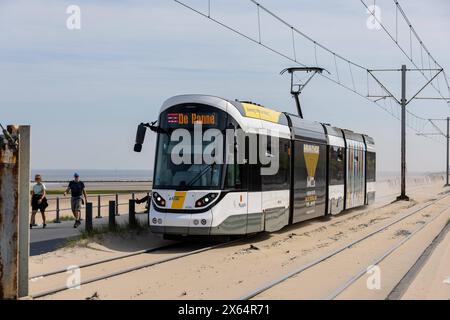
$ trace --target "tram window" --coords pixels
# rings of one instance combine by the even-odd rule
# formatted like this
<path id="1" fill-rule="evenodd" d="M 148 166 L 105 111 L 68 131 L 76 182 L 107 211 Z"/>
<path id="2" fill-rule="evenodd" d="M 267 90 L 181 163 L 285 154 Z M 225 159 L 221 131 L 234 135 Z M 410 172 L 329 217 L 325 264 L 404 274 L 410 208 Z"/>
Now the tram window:
<path id="1" fill-rule="evenodd" d="M 367 180 L 368 182 L 372 182 L 376 181 L 376 154 L 373 152 L 367 152 Z"/>
<path id="2" fill-rule="evenodd" d="M 344 183 L 344 148 L 335 146 L 331 146 L 330 149 L 330 153 L 329 157 L 330 161 L 329 173 L 330 185 L 339 185 Z"/>
<path id="3" fill-rule="evenodd" d="M 245 189 L 247 188 L 246 181 L 244 166 L 239 164 L 229 164 L 227 167 L 227 171 L 226 175 L 225 186 L 226 189 L 235 189 L 240 190 Z"/>
<path id="4" fill-rule="evenodd" d="M 262 175 L 262 190 L 284 190 L 289 189 L 290 177 L 290 162 L 289 160 L 290 156 L 289 151 L 290 145 L 290 141 L 286 139 L 279 139 L 279 168 L 276 174 L 272 175 Z M 270 139 L 268 139 L 268 144 L 270 149 Z"/>

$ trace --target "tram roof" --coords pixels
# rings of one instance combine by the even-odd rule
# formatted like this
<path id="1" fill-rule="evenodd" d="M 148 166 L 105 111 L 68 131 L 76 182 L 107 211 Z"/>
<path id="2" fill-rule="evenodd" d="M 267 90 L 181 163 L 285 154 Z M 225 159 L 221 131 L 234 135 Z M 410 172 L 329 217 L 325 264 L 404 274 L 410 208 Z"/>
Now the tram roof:
<path id="1" fill-rule="evenodd" d="M 282 125 L 288 126 L 288 117 L 291 121 L 294 134 L 296 139 L 309 138 L 321 141 L 327 141 L 326 134 L 338 137 L 343 137 L 342 130 L 343 130 L 347 139 L 352 139 L 358 141 L 363 141 L 362 134 L 356 133 L 350 130 L 334 127 L 328 124 L 324 124 L 314 121 L 303 119 L 296 115 L 290 113 L 277 111 L 254 102 L 249 101 L 231 100 L 211 95 L 195 94 L 173 96 L 165 101 L 161 108 L 161 112 L 170 107 L 178 104 L 193 103 L 198 103 L 220 108 L 226 111 L 227 105 L 231 105 L 235 107 L 243 117 L 252 118 L 270 122 Z M 368 143 L 374 144 L 374 139 L 364 134 Z M 324 128 L 326 125 L 326 133 Z"/>

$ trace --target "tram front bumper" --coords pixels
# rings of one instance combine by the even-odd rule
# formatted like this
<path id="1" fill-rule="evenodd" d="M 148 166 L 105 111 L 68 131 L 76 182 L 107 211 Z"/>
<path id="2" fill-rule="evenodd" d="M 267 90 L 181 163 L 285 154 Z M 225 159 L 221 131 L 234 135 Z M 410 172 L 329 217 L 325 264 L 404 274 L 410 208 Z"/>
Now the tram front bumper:
<path id="1" fill-rule="evenodd" d="M 163 212 L 156 211 L 152 206 L 149 214 L 150 230 L 155 233 L 185 235 L 209 235 L 212 221 L 212 214 L 210 210 L 202 213 L 185 213 Z"/>

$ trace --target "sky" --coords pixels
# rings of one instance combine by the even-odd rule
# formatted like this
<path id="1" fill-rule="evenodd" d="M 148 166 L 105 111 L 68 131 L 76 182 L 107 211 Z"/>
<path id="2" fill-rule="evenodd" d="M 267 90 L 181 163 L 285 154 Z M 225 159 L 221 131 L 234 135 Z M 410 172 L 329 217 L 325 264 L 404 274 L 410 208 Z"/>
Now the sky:
<path id="1" fill-rule="evenodd" d="M 32 167 L 42 169 L 153 169 L 155 136 L 149 133 L 143 152 L 139 154 L 132 151 L 137 123 L 156 120 L 161 104 L 171 96 L 189 93 L 211 94 L 230 99 L 251 100 L 280 111 L 295 113 L 295 104 L 290 95 L 288 78 L 279 74 L 282 69 L 296 64 L 196 14 L 171 0 L 90 1 L 38 0 L 33 1 L 0 0 L 0 124 L 28 124 L 32 126 Z M 324 1 L 288 0 L 260 0 L 262 4 L 306 34 L 341 55 L 368 68 L 398 68 L 403 64 L 413 67 L 383 31 L 369 29 L 366 24 L 369 15 L 359 0 Z M 304 117 L 371 135 L 377 143 L 377 171 L 399 171 L 400 155 L 400 122 L 374 104 L 322 77 L 315 77 L 301 95 Z M 418 33 L 436 60 L 450 73 L 450 2 L 443 0 L 403 0 L 399 1 Z M 445 140 L 436 141 L 416 135 L 414 131 L 407 130 L 407 170 L 411 172 L 445 171 Z M 211 15 L 253 36 L 258 38 L 258 21 L 255 6 L 248 0 L 211 0 Z M 266 14 L 260 13 L 262 42 L 292 55 L 291 32 Z M 440 118 L 449 116 L 449 107 L 442 101 L 414 100 L 408 106 L 409 110 L 424 118 Z M 314 51 L 309 43 L 299 41 L 295 43 L 298 61 L 309 65 L 314 64 Z M 72 4 L 81 8 L 81 30 L 69 30 L 65 24 L 69 16 L 65 11 Z M 377 0 L 383 23 L 393 26 L 395 13 L 392 0 Z M 379 74 L 389 88 L 398 95 L 401 75 L 397 72 Z M 407 93 L 410 98 L 425 80 L 412 71 L 408 76 Z M 194 7 L 207 10 L 207 0 L 184 0 Z M 423 96 L 437 96 L 434 90 L 427 88 Z M 401 40 L 409 39 L 409 31 L 402 31 Z M 319 57 L 328 70 L 335 66 Z M 422 128 L 426 132 L 435 132 L 432 126 Z M 366 80 L 357 78 L 357 85 L 364 85 Z"/>

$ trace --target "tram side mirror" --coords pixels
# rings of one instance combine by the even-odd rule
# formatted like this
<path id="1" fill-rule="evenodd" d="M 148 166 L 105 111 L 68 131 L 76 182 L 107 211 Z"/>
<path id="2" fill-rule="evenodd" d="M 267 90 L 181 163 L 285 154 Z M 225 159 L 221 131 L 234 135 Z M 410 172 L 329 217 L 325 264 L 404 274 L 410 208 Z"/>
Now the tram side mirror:
<path id="1" fill-rule="evenodd" d="M 144 142 L 145 138 L 146 131 L 147 127 L 142 123 L 138 126 L 137 130 L 135 143 L 134 148 L 134 152 L 141 152 L 142 150 L 142 146 Z"/>

